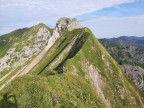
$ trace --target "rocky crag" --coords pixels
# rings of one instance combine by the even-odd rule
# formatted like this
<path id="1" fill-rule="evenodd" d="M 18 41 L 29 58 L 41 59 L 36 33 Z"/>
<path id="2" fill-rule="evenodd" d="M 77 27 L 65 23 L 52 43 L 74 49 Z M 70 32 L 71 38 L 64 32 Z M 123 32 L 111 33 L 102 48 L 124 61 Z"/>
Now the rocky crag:
<path id="1" fill-rule="evenodd" d="M 129 78 L 143 91 L 144 91 L 144 69 L 140 67 L 136 66 L 128 65 L 124 64 L 126 65 L 122 65 L 122 67 L 124 70 L 124 71 Z"/>
<path id="2" fill-rule="evenodd" d="M 123 61 L 126 60 L 124 61 L 135 62 L 142 64 L 144 64 L 144 50 L 139 48 L 131 47 L 133 46 L 129 46 L 127 47 L 122 47 L 122 49 L 125 53 L 126 52 L 130 54 L 127 56 L 126 56 L 119 58 Z"/>
<path id="3" fill-rule="evenodd" d="M 45 27 L 41 27 L 35 35 L 31 35 L 28 40 L 29 40 L 33 39 L 34 41 L 29 42 L 28 45 L 24 46 L 18 51 L 16 51 L 17 47 L 23 44 L 23 42 L 19 43 L 14 43 L 12 47 L 13 48 L 9 48 L 8 51 L 7 51 L 5 56 L 0 58 L 0 71 L 3 71 L 5 69 L 15 68 L 16 67 L 22 65 L 32 58 L 33 56 L 38 54 L 48 43 L 49 39 L 51 36 L 51 32 Z"/>

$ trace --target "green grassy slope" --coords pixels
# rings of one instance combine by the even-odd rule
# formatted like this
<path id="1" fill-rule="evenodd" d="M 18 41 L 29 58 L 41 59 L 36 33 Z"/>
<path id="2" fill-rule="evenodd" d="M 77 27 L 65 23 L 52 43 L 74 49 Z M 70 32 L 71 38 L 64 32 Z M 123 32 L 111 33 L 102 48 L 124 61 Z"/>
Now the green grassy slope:
<path id="1" fill-rule="evenodd" d="M 127 79 L 125 75 L 119 65 L 111 58 L 107 52 L 95 38 L 90 31 L 86 29 L 86 31 L 90 33 L 92 35 L 90 36 L 89 36 L 87 40 L 84 44 L 80 51 L 74 57 L 67 60 L 64 64 L 67 68 L 68 66 L 69 71 L 73 71 L 75 67 L 77 69 L 76 72 L 80 75 L 84 75 L 81 73 L 87 73 L 87 72 L 84 68 L 83 70 L 85 60 L 89 62 L 89 64 L 91 64 L 95 66 L 99 72 L 99 73 L 104 81 L 103 80 L 105 86 L 102 89 L 103 92 L 105 96 L 110 102 L 112 107 L 124 107 L 122 106 L 131 107 L 140 107 L 142 102 L 139 101 L 144 101 L 144 95 L 139 94 L 139 92 L 141 93 L 136 87 L 132 87 L 135 85 L 133 84 L 131 85 Z M 103 60 L 102 54 L 103 55 L 105 55 Z M 133 100 L 132 97 L 135 97 Z M 73 69 L 73 65 L 75 66 Z M 143 97 L 140 97 L 141 96 Z"/>
<path id="2" fill-rule="evenodd" d="M 37 108 L 48 107 L 103 107 L 124 108 L 122 107 L 133 108 L 142 107 L 144 102 L 144 94 L 131 82 L 127 78 L 120 67 L 108 53 L 104 48 L 98 41 L 88 28 L 81 29 L 76 29 L 72 31 L 65 31 L 63 35 L 58 39 L 39 63 L 26 75 L 17 78 L 10 84 L 1 91 L 0 96 L 0 105 L 7 107 L 10 105 L 17 106 L 39 107 Z M 62 67 L 64 66 L 69 70 L 64 72 L 63 73 Z"/>
<path id="3" fill-rule="evenodd" d="M 42 77 L 35 75 L 26 75 L 22 77 L 20 77 L 13 81 L 10 86 L 7 86 L 3 92 L 0 93 L 4 95 L 2 96 L 1 97 L 0 106 L 4 108 L 4 106 L 7 107 L 12 106 L 31 107 L 45 108 L 60 107 L 97 107 L 105 107 L 105 106 L 97 96 L 94 90 L 86 81 L 81 78 L 77 76 L 75 76 L 70 73 L 62 73 L 64 74 L 59 74 L 52 76 L 46 77 Z M 7 93 L 7 97 L 11 97 L 8 99 L 5 97 L 4 97 Z M 15 100 L 13 99 L 14 97 L 15 99 Z"/>

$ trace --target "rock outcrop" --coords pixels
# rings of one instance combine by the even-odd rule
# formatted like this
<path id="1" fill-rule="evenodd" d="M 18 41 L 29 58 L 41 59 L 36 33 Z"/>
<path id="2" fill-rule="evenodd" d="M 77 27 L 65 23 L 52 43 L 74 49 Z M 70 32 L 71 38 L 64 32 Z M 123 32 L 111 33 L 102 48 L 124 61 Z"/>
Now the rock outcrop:
<path id="1" fill-rule="evenodd" d="M 49 39 L 48 43 L 47 48 L 48 49 L 52 46 L 59 37 L 62 36 L 63 32 L 67 30 L 70 31 L 74 30 L 72 29 L 82 28 L 82 27 L 75 18 L 70 18 L 64 17 L 62 18 L 61 18 L 58 20 L 54 29 L 52 35 Z"/>
<path id="2" fill-rule="evenodd" d="M 53 31 L 52 38 L 51 36 L 50 42 L 54 42 L 62 35 L 65 30 L 73 31 L 71 30 L 78 28 L 82 28 L 82 27 L 75 18 L 70 18 L 62 17 L 64 18 L 60 18 L 57 22 L 54 30 Z"/>
<path id="3" fill-rule="evenodd" d="M 65 30 L 73 31 L 71 30 L 78 28 L 82 28 L 82 27 L 77 20 L 78 19 L 73 18 L 69 18 L 63 17 L 64 18 L 60 18 L 56 24 L 56 28 L 60 28 L 60 31 Z"/>
<path id="4" fill-rule="evenodd" d="M 122 69 L 123 67 L 125 74 L 139 87 L 143 92 L 144 90 L 144 69 L 140 67 L 136 66 L 128 65 L 122 65 Z"/>
<path id="5" fill-rule="evenodd" d="M 143 64 L 144 64 L 144 50 L 139 48 L 137 48 L 130 46 L 126 46 L 128 47 L 122 47 L 123 51 L 127 52 L 131 55 L 129 56 L 124 56 L 124 57 L 120 59 L 125 60 L 132 62 L 137 62 Z"/>
<path id="6" fill-rule="evenodd" d="M 37 35 L 31 36 L 30 36 L 28 40 L 31 40 L 32 37 L 34 40 L 35 41 L 31 41 L 28 45 L 24 46 L 23 47 L 20 51 L 16 51 L 16 49 L 20 44 L 22 45 L 23 43 L 16 43 L 8 50 L 6 55 L 2 58 L 0 60 L 0 71 L 4 70 L 5 69 L 14 68 L 18 66 L 22 65 L 29 60 L 35 55 L 36 55 L 46 46 L 49 39 L 50 36 L 51 38 L 51 34 L 50 32 L 47 28 L 43 27 L 41 27 L 36 34 Z"/>

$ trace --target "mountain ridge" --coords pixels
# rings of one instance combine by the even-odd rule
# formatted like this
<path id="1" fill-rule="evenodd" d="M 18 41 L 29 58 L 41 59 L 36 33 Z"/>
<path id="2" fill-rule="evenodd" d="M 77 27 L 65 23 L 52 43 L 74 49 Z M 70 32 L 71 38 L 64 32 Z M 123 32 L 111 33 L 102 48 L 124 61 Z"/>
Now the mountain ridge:
<path id="1" fill-rule="evenodd" d="M 65 24 L 66 22 L 66 26 L 62 25 L 58 25 L 62 23 L 61 22 L 56 24 L 56 26 L 53 32 L 54 35 L 49 37 L 48 43 L 45 48 L 49 48 L 45 54 L 42 58 L 28 73 L 15 78 L 15 79 L 1 90 L 0 97 L 0 105 L 3 106 L 15 105 L 16 106 L 25 106 L 27 105 L 31 107 L 66 107 L 112 107 L 143 107 L 144 99 L 142 92 L 130 81 L 128 79 L 123 72 L 122 68 L 118 65 L 116 61 L 112 58 L 106 50 L 99 42 L 88 28 L 81 27 L 77 22 L 69 22 L 63 18 Z M 19 67 L 14 73 L 19 74 L 17 70 L 23 69 L 26 66 L 33 62 L 37 55 L 31 60 L 29 59 L 28 63 Z M 4 101 L 6 96 L 16 97 L 15 98 L 16 101 L 17 99 L 17 103 L 13 100 Z M 41 35 L 45 34 L 43 31 Z M 10 103 L 4 103 L 8 101 Z M 42 49 L 39 54 L 41 53 Z"/>
<path id="2" fill-rule="evenodd" d="M 113 43 L 118 45 L 125 46 L 125 47 L 128 46 L 132 46 L 140 48 L 142 48 L 143 50 L 144 46 L 144 37 L 128 36 L 119 36 L 121 37 L 113 38 L 104 38 L 102 39 L 107 40 Z"/>

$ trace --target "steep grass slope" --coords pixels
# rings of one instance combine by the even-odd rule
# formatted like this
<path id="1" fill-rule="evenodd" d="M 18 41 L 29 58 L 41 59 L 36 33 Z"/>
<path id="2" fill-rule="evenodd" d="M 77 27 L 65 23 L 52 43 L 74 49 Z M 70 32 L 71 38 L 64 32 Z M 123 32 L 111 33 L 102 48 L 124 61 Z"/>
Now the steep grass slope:
<path id="1" fill-rule="evenodd" d="M 101 98 L 106 105 L 112 107 L 124 107 L 122 106 L 131 107 L 142 107 L 143 105 L 143 95 L 139 94 L 139 92 L 135 92 L 138 90 L 132 85 L 130 84 L 125 76 L 125 75 L 120 67 L 111 57 L 107 52 L 100 44 L 95 38 L 92 34 L 88 29 L 85 29 L 86 32 L 90 34 L 84 43 L 80 41 L 79 42 L 74 49 L 77 51 L 78 48 L 79 50 L 74 55 L 76 56 L 67 56 L 68 58 L 62 62 L 63 65 L 69 69 L 69 71 L 73 72 L 78 75 L 82 77 L 90 80 L 95 88 L 97 93 Z M 60 70 L 62 68 L 61 64 L 60 66 Z M 56 70 L 58 68 L 57 66 Z"/>
<path id="2" fill-rule="evenodd" d="M 3 108 L 8 108 L 13 106 L 26 107 L 32 107 L 32 108 L 36 107 L 40 108 L 67 107 L 105 107 L 105 104 L 103 103 L 102 102 L 95 92 L 95 91 L 91 86 L 90 84 L 89 84 L 83 79 L 70 73 L 62 73 L 64 74 L 59 74 L 52 76 L 47 77 L 43 77 L 32 75 L 25 75 L 14 80 L 11 84 L 11 85 L 6 87 L 1 93 L 1 97 L 0 106 Z M 2 95 L 3 93 L 3 97 Z"/>

